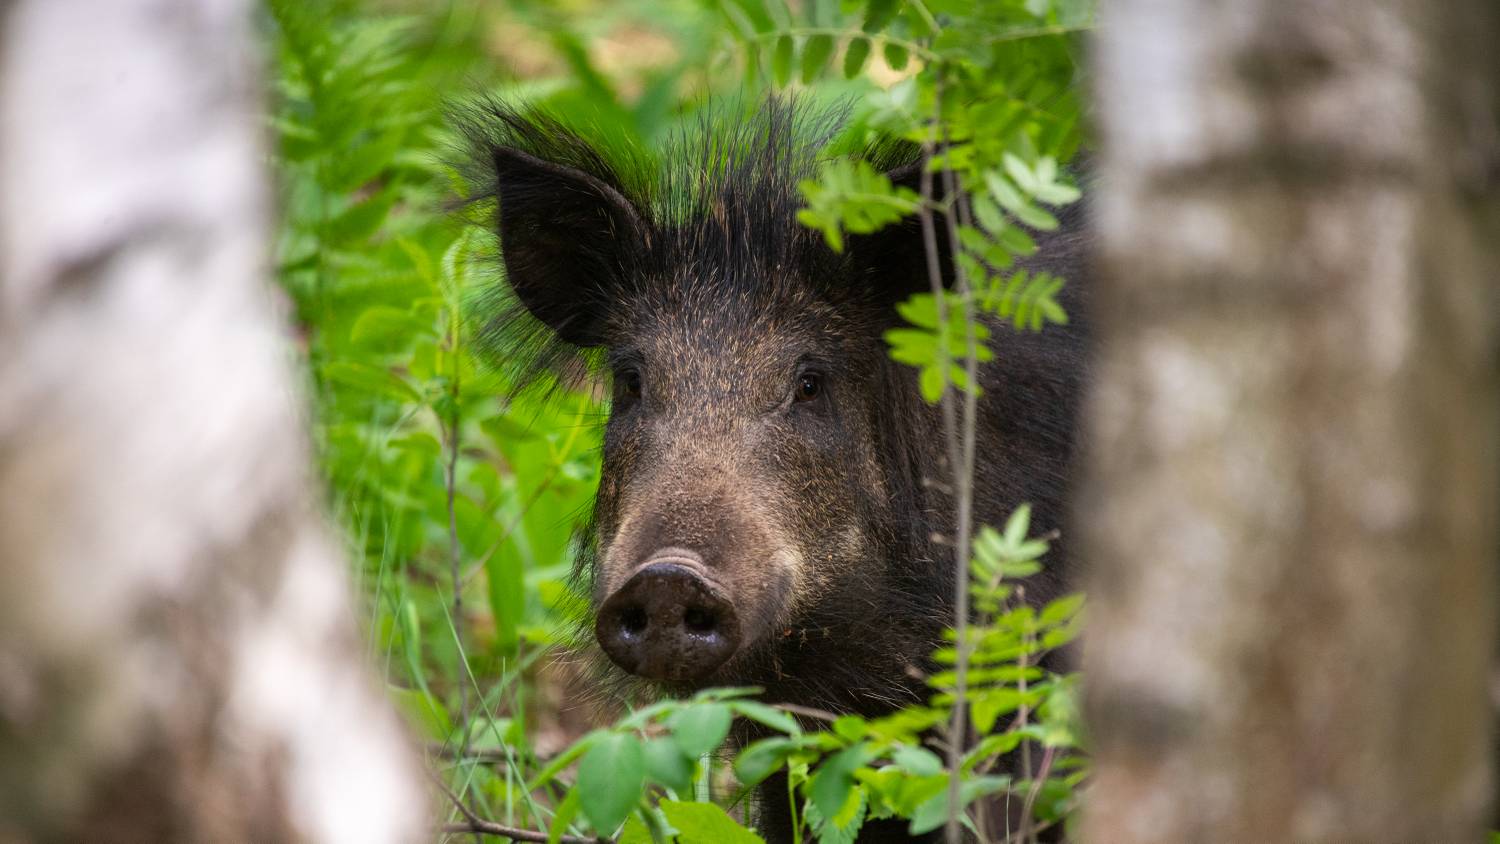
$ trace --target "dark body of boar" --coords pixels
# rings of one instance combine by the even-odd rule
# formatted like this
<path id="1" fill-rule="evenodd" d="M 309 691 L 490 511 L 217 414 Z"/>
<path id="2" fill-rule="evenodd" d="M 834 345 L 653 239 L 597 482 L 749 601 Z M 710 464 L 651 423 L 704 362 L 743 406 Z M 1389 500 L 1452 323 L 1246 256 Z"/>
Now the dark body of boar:
<path id="1" fill-rule="evenodd" d="M 684 134 L 665 154 L 609 158 L 552 119 L 490 103 L 474 109 L 460 120 L 472 143 L 479 199 L 493 198 L 510 305 L 488 315 L 489 335 L 507 356 L 522 355 L 534 369 L 564 365 L 578 350 L 600 348 L 614 384 L 596 507 L 584 532 L 579 577 L 591 594 L 597 639 L 614 679 L 674 694 L 709 685 L 761 685 L 765 700 L 874 716 L 926 697 L 922 676 L 953 612 L 954 568 L 951 549 L 934 536 L 952 536 L 954 524 L 940 412 L 921 401 L 912 368 L 889 360 L 881 332 L 902 323 L 893 306 L 930 285 L 917 219 L 851 241 L 842 255 L 794 219 L 801 202 L 795 185 L 816 171 L 830 123 L 773 100 L 751 117 Z M 1033 504 L 1035 531 L 1062 527 L 1084 346 L 1082 240 L 1075 211 L 1057 232 L 1038 236 L 1040 252 L 1027 263 L 1070 279 L 1061 297 L 1071 324 L 1032 335 L 997 326 L 992 343 L 997 359 L 982 368 L 974 510 L 976 523 L 1000 524 L 1023 501 Z M 911 149 L 884 147 L 855 154 L 914 188 L 921 170 Z M 1026 592 L 1037 604 L 1057 595 L 1066 579 L 1062 542 Z M 784 790 L 763 804 L 758 824 L 772 841 L 789 839 Z M 871 823 L 860 841 L 902 837 L 904 824 Z"/>

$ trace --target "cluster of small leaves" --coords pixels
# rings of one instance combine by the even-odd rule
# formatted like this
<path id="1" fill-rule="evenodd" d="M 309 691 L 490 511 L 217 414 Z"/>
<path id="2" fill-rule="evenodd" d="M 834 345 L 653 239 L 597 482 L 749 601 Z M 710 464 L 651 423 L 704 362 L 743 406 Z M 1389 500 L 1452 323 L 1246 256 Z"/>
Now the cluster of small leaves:
<path id="1" fill-rule="evenodd" d="M 800 736 L 802 728 L 784 711 L 747 698 L 755 689 L 710 689 L 687 701 L 665 700 L 629 714 L 611 727 L 589 733 L 559 755 L 525 786 L 533 792 L 560 778 L 576 761 L 576 776 L 553 820 L 554 835 L 579 820 L 603 834 L 623 828 L 622 840 L 652 840 L 694 844 L 737 840 L 760 841 L 759 837 L 740 826 L 718 806 L 693 804 L 700 784 L 704 782 L 714 761 L 712 754 L 724 744 L 735 716 L 748 719 L 772 730 Z"/>
<path id="2" fill-rule="evenodd" d="M 868 234 L 919 211 L 921 197 L 909 188 L 893 186 L 886 174 L 877 172 L 868 162 L 839 159 L 828 164 L 817 180 L 805 180 L 798 185 L 808 205 L 798 212 L 798 220 L 807 226 L 822 231 L 830 247 L 837 251 L 843 251 L 843 233 Z"/>
<path id="3" fill-rule="evenodd" d="M 820 730 L 810 730 L 784 710 L 749 699 L 756 689 L 712 689 L 685 701 L 665 701 L 637 710 L 611 727 L 588 734 L 558 756 L 525 786 L 528 793 L 556 783 L 576 764 L 576 774 L 552 821 L 554 836 L 570 825 L 638 844 L 650 841 L 686 844 L 761 840 L 718 806 L 694 801 L 701 793 L 735 716 L 750 720 L 769 735 L 745 746 L 732 761 L 739 798 L 774 774 L 784 771 L 798 829 L 823 844 L 850 844 L 869 819 L 903 818 L 913 836 L 938 829 L 949 817 L 948 788 L 952 774 L 929 742 L 939 738 L 953 711 L 952 671 L 944 670 L 928 678 L 935 694 L 927 705 L 910 706 L 882 718 L 840 715 Z M 1077 676 L 1054 674 L 1039 664 L 1043 654 L 1073 642 L 1081 630 L 1081 596 L 1062 597 L 1037 611 L 1020 601 L 1018 581 L 1037 572 L 1049 545 L 1047 538 L 1029 537 L 1029 508 L 1022 506 L 1002 531 L 984 528 L 970 568 L 980 616 L 969 632 L 974 664 L 968 701 L 979 740 L 965 751 L 960 769 L 962 809 L 988 798 L 1027 807 L 1035 828 L 1063 822 L 1076 806 L 1076 788 L 1085 773 L 1077 705 Z M 1013 775 L 1015 754 L 1036 747 L 1047 760 L 1034 778 Z M 939 663 L 952 663 L 956 649 L 950 645 L 936 653 Z"/>
<path id="4" fill-rule="evenodd" d="M 898 71 L 906 69 L 913 55 L 929 57 L 933 54 L 917 42 L 935 36 L 940 28 L 928 6 L 891 0 L 872 0 L 866 3 L 840 5 L 822 0 L 793 5 L 779 0 L 720 0 L 718 7 L 736 33 L 753 47 L 747 54 L 747 78 L 754 78 L 763 71 L 779 87 L 798 80 L 807 85 L 826 73 L 835 58 L 845 78 L 854 79 L 866 70 L 877 48 L 885 65 Z"/>
<path id="5" fill-rule="evenodd" d="M 1067 324 L 1067 315 L 1056 298 L 1065 280 L 1052 274 L 1011 268 L 1016 260 L 1034 254 L 1038 248 L 1028 229 L 1048 231 L 1058 227 L 1058 220 L 1038 204 L 1065 205 L 1080 198 L 1077 188 L 1062 182 L 1056 160 L 1044 155 L 1033 168 L 1009 151 L 1002 156 L 1004 173 L 994 170 L 983 172 L 983 190 L 968 195 L 964 200 L 978 226 L 956 222 L 953 228 L 959 247 L 954 258 L 967 282 L 967 294 L 951 291 L 945 293 L 945 320 L 940 320 L 935 294 L 916 293 L 900 312 L 913 327 L 889 330 L 885 336 L 893 359 L 921 368 L 921 391 L 927 402 L 936 403 L 950 384 L 964 391 L 980 391 L 979 385 L 970 383 L 961 361 L 970 353 L 962 313 L 971 312 L 987 315 L 1021 330 L 1039 331 L 1047 324 Z M 823 202 L 817 221 L 826 234 L 842 225 L 852 231 L 867 231 L 866 214 L 856 196 L 839 205 L 820 195 L 821 185 L 811 184 L 805 192 L 811 202 L 816 194 Z M 983 321 L 974 323 L 975 356 L 981 363 L 993 359 L 993 352 L 983 345 L 991 334 Z M 969 298 L 967 311 L 962 296 Z"/>
<path id="6" fill-rule="evenodd" d="M 955 242 L 954 259 L 978 310 L 1030 331 L 1067 320 L 1055 297 L 1063 280 L 1012 268 L 1016 261 L 1036 253 L 1035 233 L 1057 229 L 1058 221 L 1051 210 L 1077 201 L 1079 193 L 1058 165 L 1077 150 L 1082 107 L 1075 85 L 1079 34 L 1091 25 L 1092 4 L 1081 0 L 872 0 L 862 3 L 807 2 L 794 8 L 782 0 L 718 0 L 721 11 L 746 46 L 750 74 L 764 73 L 773 84 L 811 83 L 826 74 L 841 50 L 845 77 L 871 73 L 872 62 L 900 81 L 866 91 L 861 118 L 868 131 L 907 139 L 929 150 L 935 185 L 925 204 L 938 221 L 939 237 Z M 840 250 L 844 232 L 868 233 L 923 209 L 923 198 L 868 168 L 834 160 L 819 177 L 800 186 L 808 205 L 799 218 Z M 924 396 L 935 402 L 947 386 L 977 390 L 962 377 L 946 322 L 932 317 L 889 338 L 894 358 L 921 368 Z M 937 303 L 918 303 L 914 311 L 926 318 Z M 959 191 L 945 191 L 943 177 L 952 179 Z"/>
<path id="7" fill-rule="evenodd" d="M 1045 538 L 1028 538 L 1029 509 L 1023 506 L 1011 517 L 1003 534 L 986 527 L 970 568 L 980 613 L 969 631 L 974 665 L 967 702 L 980 739 L 964 753 L 959 771 L 962 810 L 983 798 L 1004 795 L 1033 810 L 1036 825 L 1060 823 L 1075 807 L 1075 788 L 1084 775 L 1076 700 L 1076 675 L 1055 675 L 1038 664 L 1042 654 L 1073 642 L 1081 627 L 1081 595 L 1062 598 L 1037 611 L 1016 601 L 1018 588 L 1011 580 L 1035 574 L 1049 545 Z M 913 836 L 942 827 L 950 812 L 948 797 L 951 773 L 926 742 L 949 723 L 955 701 L 952 671 L 941 671 L 928 678 L 935 693 L 928 705 L 909 707 L 883 718 L 839 717 L 828 731 L 767 738 L 747 746 L 734 765 L 742 783 L 758 782 L 783 765 L 790 773 L 790 786 L 805 798 L 804 825 L 823 844 L 852 841 L 866 819 L 905 818 Z M 1033 742 L 1049 755 L 1045 770 L 1037 779 L 1013 778 L 1004 762 L 1006 756 Z M 938 650 L 937 661 L 951 664 L 956 652 L 952 646 Z"/>

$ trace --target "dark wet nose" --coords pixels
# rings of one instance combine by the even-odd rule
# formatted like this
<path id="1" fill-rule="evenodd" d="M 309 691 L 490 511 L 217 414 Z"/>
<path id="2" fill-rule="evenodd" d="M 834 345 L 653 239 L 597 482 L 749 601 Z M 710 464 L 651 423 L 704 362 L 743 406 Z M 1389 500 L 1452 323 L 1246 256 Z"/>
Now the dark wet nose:
<path id="1" fill-rule="evenodd" d="M 597 639 L 611 660 L 627 672 L 651 679 L 674 682 L 692 681 L 706 677 L 727 660 L 739 644 L 740 628 L 734 608 L 724 593 L 699 574 L 693 561 L 678 557 L 662 557 L 645 565 L 600 606 L 595 627 Z"/>

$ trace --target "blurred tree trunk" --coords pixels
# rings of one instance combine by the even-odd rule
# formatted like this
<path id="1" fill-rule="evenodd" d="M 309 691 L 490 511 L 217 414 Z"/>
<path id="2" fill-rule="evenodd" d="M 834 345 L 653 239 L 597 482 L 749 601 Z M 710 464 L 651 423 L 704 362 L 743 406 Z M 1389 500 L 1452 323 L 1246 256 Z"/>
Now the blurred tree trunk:
<path id="1" fill-rule="evenodd" d="M 1496 622 L 1496 405 L 1495 58 L 1500 37 L 1493 0 L 1321 0 L 1309 3 L 1118 0 L 1103 7 L 1096 59 L 1104 149 L 1099 207 L 1105 280 L 1097 303 L 1102 338 L 1090 417 L 1088 493 L 1079 508 L 1094 574 L 1085 673 L 1097 759 L 1084 828 L 1089 841 L 1477 841 L 1493 791 L 1487 682 Z"/>
<path id="2" fill-rule="evenodd" d="M 425 835 L 424 791 L 417 761 L 363 660 L 342 558 L 318 510 L 289 348 L 267 279 L 269 236 L 260 93 L 249 0 L 13 0 L 0 4 L 0 812 L 0 840 L 402 841 Z"/>

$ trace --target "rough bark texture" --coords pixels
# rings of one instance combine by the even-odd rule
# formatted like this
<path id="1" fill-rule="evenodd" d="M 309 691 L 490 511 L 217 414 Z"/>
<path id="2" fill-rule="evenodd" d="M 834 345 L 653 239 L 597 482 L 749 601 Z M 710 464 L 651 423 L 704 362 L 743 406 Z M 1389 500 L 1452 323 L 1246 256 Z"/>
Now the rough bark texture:
<path id="1" fill-rule="evenodd" d="M 1493 791 L 1486 681 L 1494 640 L 1496 581 L 1496 283 L 1494 195 L 1496 8 L 1487 0 L 1318 2 L 1121 0 L 1105 6 L 1097 54 L 1104 150 L 1100 207 L 1105 273 L 1098 304 L 1101 344 L 1091 405 L 1085 558 L 1095 569 L 1085 671 L 1097 762 L 1084 830 L 1090 841 L 1476 841 Z"/>
<path id="2" fill-rule="evenodd" d="M 361 658 L 343 560 L 318 512 L 291 361 L 267 281 L 268 201 L 250 3 L 243 0 L 113 0 L 103 3 L 18 0 L 0 4 L 0 677 L 0 840 L 399 841 L 422 837 L 425 823 L 421 769 Z"/>

